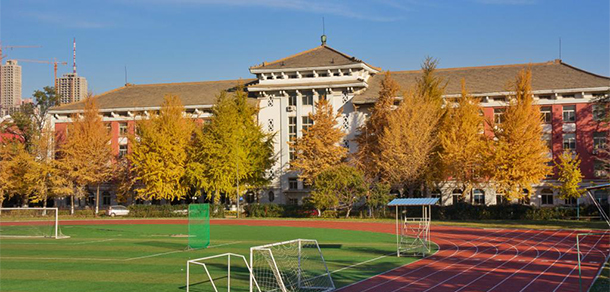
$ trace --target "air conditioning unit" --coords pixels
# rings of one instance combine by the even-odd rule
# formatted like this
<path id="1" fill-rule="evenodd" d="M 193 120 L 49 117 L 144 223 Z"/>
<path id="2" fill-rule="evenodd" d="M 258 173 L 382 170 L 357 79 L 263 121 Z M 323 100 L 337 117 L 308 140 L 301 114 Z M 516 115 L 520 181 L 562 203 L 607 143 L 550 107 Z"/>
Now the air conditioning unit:
<path id="1" fill-rule="evenodd" d="M 287 112 L 292 112 L 296 111 L 296 106 L 287 106 L 286 108 Z"/>

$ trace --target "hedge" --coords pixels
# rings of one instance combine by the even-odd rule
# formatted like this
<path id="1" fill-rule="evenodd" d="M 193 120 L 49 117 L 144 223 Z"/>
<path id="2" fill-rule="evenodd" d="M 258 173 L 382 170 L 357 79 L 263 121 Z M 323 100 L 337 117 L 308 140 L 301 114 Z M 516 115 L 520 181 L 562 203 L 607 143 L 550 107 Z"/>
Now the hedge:
<path id="1" fill-rule="evenodd" d="M 281 205 L 272 203 L 264 204 L 254 203 L 256 204 L 250 204 L 245 206 L 244 209 L 246 216 L 251 217 L 294 217 L 299 218 L 306 217 L 310 217 L 314 215 L 314 210 L 311 206 L 307 205 Z"/>
<path id="2" fill-rule="evenodd" d="M 188 210 L 188 205 L 132 205 L 128 206 L 129 211 L 130 209 L 129 217 L 153 218 L 156 217 L 187 217 L 188 213 L 186 210 Z M 218 205 L 210 204 L 211 217 L 218 218 L 224 218 L 224 205 Z"/>

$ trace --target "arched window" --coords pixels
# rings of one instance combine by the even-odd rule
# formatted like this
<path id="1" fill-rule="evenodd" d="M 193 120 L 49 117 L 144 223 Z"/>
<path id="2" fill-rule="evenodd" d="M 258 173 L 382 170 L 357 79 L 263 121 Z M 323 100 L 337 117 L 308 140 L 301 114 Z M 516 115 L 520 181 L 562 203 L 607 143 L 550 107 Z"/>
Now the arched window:
<path id="1" fill-rule="evenodd" d="M 473 198 L 474 204 L 485 205 L 485 193 L 483 190 L 479 189 L 475 189 L 473 192 Z"/>
<path id="2" fill-rule="evenodd" d="M 554 203 L 553 189 L 546 188 L 542 190 L 541 191 L 540 196 L 542 206 L 543 205 L 553 205 Z"/>
<path id="3" fill-rule="evenodd" d="M 463 195 L 462 197 L 463 191 L 460 189 L 454 189 L 452 192 L 452 194 L 453 204 L 457 204 L 463 202 L 464 200 Z"/>
<path id="4" fill-rule="evenodd" d="M 273 191 L 269 191 L 268 196 L 269 201 L 272 202 L 274 201 L 275 197 L 274 193 Z"/>

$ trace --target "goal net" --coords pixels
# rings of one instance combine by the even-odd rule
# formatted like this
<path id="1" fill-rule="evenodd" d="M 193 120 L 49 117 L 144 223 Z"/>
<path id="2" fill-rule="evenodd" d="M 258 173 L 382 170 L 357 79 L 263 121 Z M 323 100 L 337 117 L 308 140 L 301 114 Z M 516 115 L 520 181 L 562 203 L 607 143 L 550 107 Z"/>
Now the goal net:
<path id="1" fill-rule="evenodd" d="M 188 211 L 188 249 L 198 249 L 205 248 L 209 245 L 210 241 L 209 204 L 190 204 Z"/>
<path id="2" fill-rule="evenodd" d="M 58 208 L 0 208 L 0 237 L 31 238 L 35 237 L 60 239 L 61 238 L 67 238 L 67 236 L 63 235 L 59 227 L 58 214 Z"/>
<path id="3" fill-rule="evenodd" d="M 319 246 L 317 240 L 299 239 L 271 244 L 254 247 L 250 248 L 250 266 L 251 270 L 250 285 L 250 292 L 256 291 L 255 287 L 260 289 L 261 292 L 286 292 L 309 291 L 321 292 L 326 291 L 333 291 L 335 288 L 334 284 Z M 254 285 L 254 280 L 258 286 Z"/>

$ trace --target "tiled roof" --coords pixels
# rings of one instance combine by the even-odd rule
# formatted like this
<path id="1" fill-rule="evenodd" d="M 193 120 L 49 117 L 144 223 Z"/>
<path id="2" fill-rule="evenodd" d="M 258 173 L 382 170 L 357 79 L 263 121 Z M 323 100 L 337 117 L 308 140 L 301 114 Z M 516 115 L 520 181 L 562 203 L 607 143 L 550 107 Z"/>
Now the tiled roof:
<path id="1" fill-rule="evenodd" d="M 158 107 L 162 104 L 165 94 L 171 94 L 179 96 L 185 106 L 198 105 L 213 105 L 220 91 L 233 91 L 240 84 L 246 86 L 257 80 L 255 79 L 243 79 L 239 80 L 230 80 L 182 83 L 153 84 L 139 85 L 131 85 L 112 90 L 97 96 L 96 96 L 99 109 L 142 108 Z M 53 108 L 51 112 L 58 111 L 62 111 L 79 110 L 83 109 L 83 102 L 75 102 L 77 103 L 68 104 Z"/>
<path id="2" fill-rule="evenodd" d="M 367 64 L 360 60 L 340 52 L 326 45 L 322 45 L 306 51 L 301 52 L 291 56 L 271 62 L 263 62 L 263 64 L 251 67 L 250 69 L 277 69 L 300 68 L 320 67 L 331 66 L 339 66 L 363 63 L 362 64 Z M 378 68 L 372 66 L 366 65 L 372 68 L 378 70 Z"/>
<path id="3" fill-rule="evenodd" d="M 514 80 L 520 70 L 525 69 L 530 65 L 532 70 L 532 84 L 533 90 L 551 90 L 602 87 L 610 87 L 610 78 L 587 72 L 556 60 L 544 63 L 524 64 L 477 67 L 438 69 L 436 75 L 442 78 L 447 82 L 445 94 L 459 94 L 461 90 L 461 79 L 465 80 L 468 91 L 473 94 L 509 91 L 509 83 Z M 354 97 L 353 102 L 359 104 L 375 102 L 381 86 L 383 74 L 377 74 L 368 80 L 369 86 L 365 92 Z M 399 71 L 391 72 L 392 78 L 396 80 L 403 90 L 414 85 L 417 77 L 421 76 L 421 71 Z"/>
<path id="4" fill-rule="evenodd" d="M 264 89 L 268 88 L 273 89 L 292 88 L 299 87 L 324 88 L 333 87 L 347 86 L 356 84 L 364 86 L 366 85 L 364 81 L 358 80 L 342 80 L 344 81 L 320 82 L 300 82 L 280 84 L 255 84 L 248 87 L 249 90 L 256 89 Z"/>

